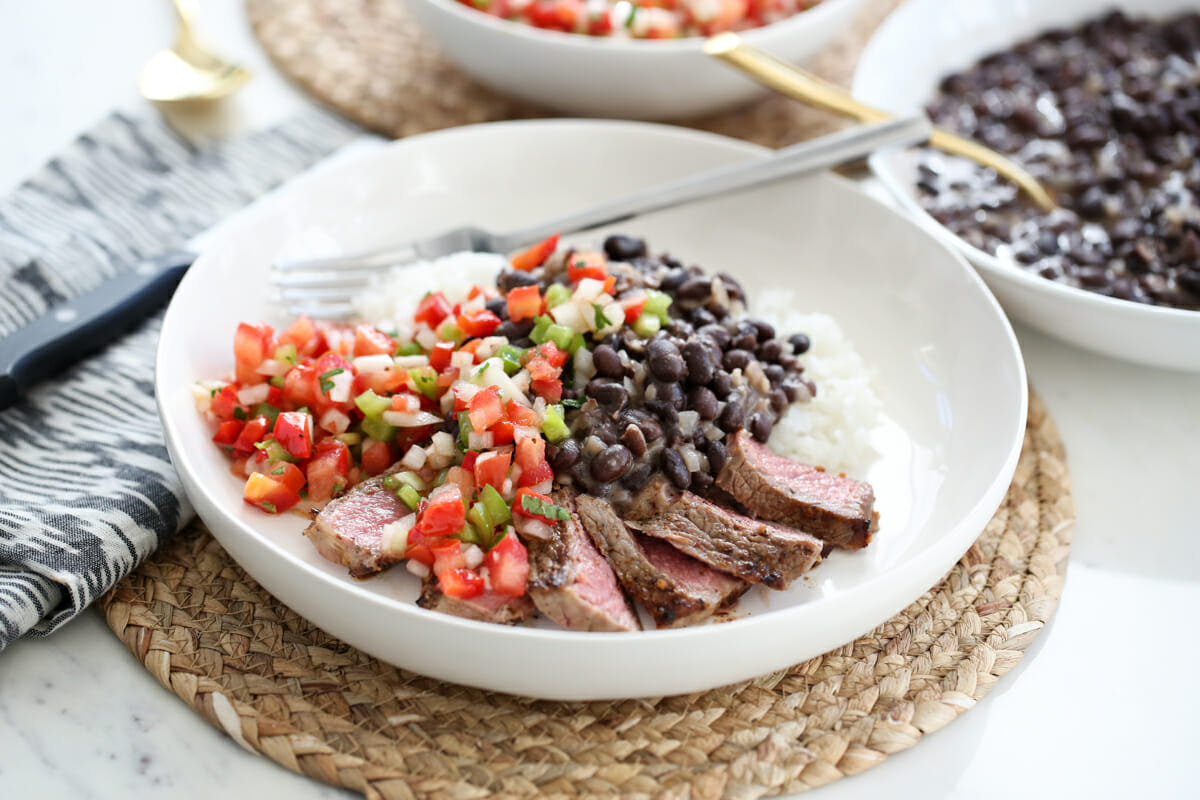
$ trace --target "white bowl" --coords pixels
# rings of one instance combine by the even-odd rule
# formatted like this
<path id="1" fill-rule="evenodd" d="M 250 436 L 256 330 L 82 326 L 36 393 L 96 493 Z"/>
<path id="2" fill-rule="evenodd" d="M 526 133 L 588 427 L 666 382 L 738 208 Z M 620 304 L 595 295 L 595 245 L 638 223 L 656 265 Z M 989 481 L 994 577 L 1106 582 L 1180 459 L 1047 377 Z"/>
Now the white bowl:
<path id="1" fill-rule="evenodd" d="M 212 430 L 192 406 L 191 384 L 230 370 L 232 333 L 239 320 L 279 321 L 279 311 L 265 300 L 268 263 L 281 254 L 359 249 L 471 222 L 504 229 L 720 164 L 764 156 L 764 149 L 721 137 L 656 125 L 591 121 L 541 121 L 475 126 L 402 140 L 302 179 L 229 223 L 187 274 L 166 315 L 157 360 L 156 390 L 171 457 L 197 510 L 224 548 L 271 593 L 331 634 L 398 666 L 454 682 L 546 698 L 577 700 L 670 694 L 705 689 L 783 668 L 843 644 L 887 619 L 934 584 L 979 535 L 1010 483 L 1025 428 L 1026 380 L 1018 345 L 998 305 L 966 262 L 896 212 L 830 174 L 788 182 L 631 221 L 622 228 L 683 259 L 740 276 L 750 292 L 781 285 L 802 289 L 805 308 L 831 313 L 872 367 L 888 417 L 874 433 L 882 456 L 866 476 L 877 488 L 882 524 L 876 541 L 861 553 L 837 553 L 786 593 L 755 591 L 742 600 L 742 619 L 678 630 L 607 634 L 480 624 L 414 606 L 418 581 L 402 569 L 362 582 L 320 557 L 301 533 L 306 520 L 293 515 L 267 516 L 241 502 L 242 482 L 230 475 L 227 460 L 210 441 Z"/>
<path id="2" fill-rule="evenodd" d="M 478 81 L 496 90 L 531 103 L 575 115 L 658 120 L 697 116 L 729 109 L 764 93 L 764 89 L 731 67 L 701 53 L 704 37 L 668 40 L 612 39 L 551 31 L 505 20 L 468 8 L 453 0 L 407 0 L 410 12 L 450 58 Z M 782 21 L 745 32 L 747 41 L 793 63 L 807 60 L 825 48 L 848 27 L 862 0 L 825 0 L 818 6 Z"/>
<path id="3" fill-rule="evenodd" d="M 922 109 L 933 96 L 943 76 L 965 68 L 987 54 L 1001 50 L 1052 27 L 1071 26 L 1115 8 L 1156 17 L 1195 9 L 1197 0 L 1055 0 L 1051 2 L 1014 2 L 1010 0 L 910 0 L 893 13 L 872 37 L 859 62 L 852 91 L 862 101 L 903 114 Z M 1013 318 L 1060 339 L 1091 351 L 1150 366 L 1200 372 L 1200 312 L 1145 305 L 1113 299 L 1044 279 L 974 247 L 937 222 L 920 207 L 903 153 L 877 153 L 869 159 L 873 171 L 913 217 L 968 257 Z"/>

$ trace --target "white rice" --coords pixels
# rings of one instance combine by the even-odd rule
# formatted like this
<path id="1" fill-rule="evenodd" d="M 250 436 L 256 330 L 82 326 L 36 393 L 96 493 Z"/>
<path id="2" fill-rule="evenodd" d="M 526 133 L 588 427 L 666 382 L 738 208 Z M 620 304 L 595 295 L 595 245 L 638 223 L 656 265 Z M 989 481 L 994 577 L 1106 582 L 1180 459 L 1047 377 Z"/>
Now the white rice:
<path id="1" fill-rule="evenodd" d="M 869 441 L 880 420 L 882 406 L 872 387 L 872 372 L 834 320 L 826 314 L 797 311 L 799 305 L 793 293 L 776 288 L 751 300 L 751 314 L 773 324 L 783 339 L 798 331 L 808 335 L 813 345 L 801 358 L 806 377 L 817 385 L 817 396 L 809 402 L 794 403 L 774 429 L 769 444 L 776 453 L 862 479 L 877 455 Z M 416 305 L 426 293 L 441 290 L 453 304 L 463 300 L 472 285 L 491 286 L 507 259 L 496 254 L 462 253 L 394 270 L 359 297 L 356 304 L 361 317 L 378 325 L 403 330 L 409 327 Z"/>

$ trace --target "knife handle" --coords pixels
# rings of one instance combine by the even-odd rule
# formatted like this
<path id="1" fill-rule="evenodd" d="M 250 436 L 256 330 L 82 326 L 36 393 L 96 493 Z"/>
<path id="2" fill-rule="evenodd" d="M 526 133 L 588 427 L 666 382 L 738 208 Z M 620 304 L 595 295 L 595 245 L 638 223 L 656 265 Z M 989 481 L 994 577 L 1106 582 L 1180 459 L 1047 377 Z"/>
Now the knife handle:
<path id="1" fill-rule="evenodd" d="M 28 388 L 38 381 L 54 375 L 81 357 L 98 351 L 145 319 L 169 298 L 196 256 L 185 252 L 173 252 L 148 261 L 106 280 L 90 291 L 57 305 L 44 315 L 0 340 L 0 411 L 15 404 Z"/>

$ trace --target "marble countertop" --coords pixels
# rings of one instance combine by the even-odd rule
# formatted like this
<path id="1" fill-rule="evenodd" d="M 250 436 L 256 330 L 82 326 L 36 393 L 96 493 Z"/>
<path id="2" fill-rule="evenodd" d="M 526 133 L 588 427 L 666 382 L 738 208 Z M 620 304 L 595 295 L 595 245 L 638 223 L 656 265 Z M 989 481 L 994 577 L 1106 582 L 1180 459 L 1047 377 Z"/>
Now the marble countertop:
<path id="1" fill-rule="evenodd" d="M 1200 701 L 1187 676 L 1200 658 L 1200 644 L 1184 614 L 1200 605 L 1200 529 L 1194 508 L 1200 483 L 1200 376 L 1152 370 L 1102 358 L 1018 328 L 1032 381 L 1061 428 L 1075 485 L 1078 523 L 1061 609 L 1022 660 L 973 711 L 870 771 L 819 790 L 831 800 L 889 797 L 1200 796 L 1200 774 L 1192 768 Z M 0 656 L 0 797 L 289 797 L 299 800 L 351 795 L 302 778 L 239 746 L 158 685 L 113 636 L 97 612 L 90 611 L 49 639 L 21 641 Z M 34 3 L 0 0 L 5 24 L 0 29 L 0 99 L 6 122 L 0 154 L 0 192 L 9 188 L 115 106 L 147 110 L 135 93 L 134 79 L 143 61 L 172 36 L 168 3 L 93 3 L 81 0 Z M 216 115 L 175 115 L 177 126 L 195 136 L 223 135 L 270 123 L 306 102 L 272 70 L 252 40 L 238 0 L 209 0 L 201 5 L 202 34 L 256 69 L 256 80 Z"/>

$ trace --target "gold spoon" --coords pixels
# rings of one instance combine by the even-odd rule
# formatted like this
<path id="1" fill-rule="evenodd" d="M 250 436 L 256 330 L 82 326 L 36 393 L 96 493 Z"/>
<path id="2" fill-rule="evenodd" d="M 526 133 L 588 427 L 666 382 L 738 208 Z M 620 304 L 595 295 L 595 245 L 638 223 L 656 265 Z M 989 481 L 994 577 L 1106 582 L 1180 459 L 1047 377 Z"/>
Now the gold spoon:
<path id="1" fill-rule="evenodd" d="M 878 123 L 892 118 L 891 114 L 859 102 L 844 90 L 793 66 L 785 63 L 747 44 L 736 33 L 722 33 L 710 38 L 704 45 L 704 53 L 728 62 L 759 82 L 803 102 L 852 117 L 863 123 Z M 1013 182 L 1044 210 L 1048 211 L 1058 207 L 1052 195 L 1020 165 L 991 149 L 941 128 L 934 128 L 928 143 L 945 152 L 966 157 L 992 169 L 997 173 Z"/>
<path id="2" fill-rule="evenodd" d="M 173 48 L 158 52 L 145 65 L 139 78 L 139 90 L 144 97 L 154 102 L 181 102 L 215 100 L 231 94 L 250 78 L 250 72 L 242 66 L 225 61 L 200 45 L 196 39 L 193 28 L 190 9 L 184 0 L 171 0 L 178 19 L 178 34 Z"/>

